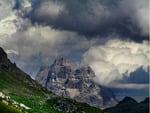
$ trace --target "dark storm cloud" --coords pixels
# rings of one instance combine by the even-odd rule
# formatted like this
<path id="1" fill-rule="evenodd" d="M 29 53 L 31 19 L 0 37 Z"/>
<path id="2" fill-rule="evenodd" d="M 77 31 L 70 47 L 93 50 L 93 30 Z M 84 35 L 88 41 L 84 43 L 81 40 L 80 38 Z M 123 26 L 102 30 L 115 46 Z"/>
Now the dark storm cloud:
<path id="1" fill-rule="evenodd" d="M 46 0 L 44 1 L 40 1 L 35 3 L 35 5 L 33 2 L 33 9 L 28 16 L 32 21 L 33 23 L 37 23 L 47 25 L 53 26 L 53 28 L 67 30 L 76 32 L 88 36 L 86 37 L 97 36 L 97 35 L 102 36 L 109 35 L 113 33 L 120 34 L 122 38 L 124 38 L 128 37 L 133 40 L 138 41 L 140 41 L 144 39 L 148 39 L 148 8 L 149 8 L 148 4 L 148 0 L 143 0 L 142 2 L 137 0 L 131 0 L 133 1 L 125 0 L 127 1 L 117 0 L 96 0 L 90 1 L 92 0 L 68 0 L 70 1 L 62 0 Z"/>

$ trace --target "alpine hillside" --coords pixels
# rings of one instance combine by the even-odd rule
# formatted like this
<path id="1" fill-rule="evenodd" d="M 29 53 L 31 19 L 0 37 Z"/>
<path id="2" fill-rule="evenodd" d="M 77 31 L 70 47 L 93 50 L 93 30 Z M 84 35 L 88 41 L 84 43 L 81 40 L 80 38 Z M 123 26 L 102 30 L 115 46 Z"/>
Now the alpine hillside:
<path id="1" fill-rule="evenodd" d="M 1 47 L 0 49 L 0 113 L 102 113 L 104 112 L 99 109 L 94 107 L 89 106 L 88 104 L 76 102 L 75 100 L 60 97 L 48 91 L 34 80 L 28 75 L 18 68 L 15 63 L 11 63 L 11 62 L 7 57 L 7 55 Z"/>

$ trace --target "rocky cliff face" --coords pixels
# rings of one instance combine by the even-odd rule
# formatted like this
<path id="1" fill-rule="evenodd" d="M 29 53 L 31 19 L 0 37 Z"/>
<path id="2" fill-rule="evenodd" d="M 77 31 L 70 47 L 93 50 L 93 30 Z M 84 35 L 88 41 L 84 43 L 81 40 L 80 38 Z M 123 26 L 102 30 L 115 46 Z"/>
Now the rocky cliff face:
<path id="1" fill-rule="evenodd" d="M 113 94 L 109 89 L 97 84 L 93 81 L 94 76 L 95 78 L 95 74 L 94 72 L 91 68 L 90 66 L 79 66 L 64 58 L 57 58 L 54 62 L 50 67 L 41 68 L 36 77 L 36 81 L 37 81 L 49 90 L 60 96 L 72 98 L 80 102 L 84 102 L 96 107 L 100 107 L 101 108 L 111 106 L 115 104 L 116 104 L 116 100 Z"/>
<path id="2" fill-rule="evenodd" d="M 1 47 L 0 48 L 0 68 L 8 68 L 11 63 L 10 62 L 7 57 L 7 55 Z"/>

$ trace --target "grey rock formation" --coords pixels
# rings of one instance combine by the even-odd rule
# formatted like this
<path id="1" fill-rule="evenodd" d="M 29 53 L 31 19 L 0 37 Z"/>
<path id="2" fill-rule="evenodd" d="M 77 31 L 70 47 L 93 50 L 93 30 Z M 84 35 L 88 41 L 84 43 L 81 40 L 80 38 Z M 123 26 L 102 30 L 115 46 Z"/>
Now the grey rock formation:
<path id="1" fill-rule="evenodd" d="M 62 58 L 57 58 L 54 62 L 50 67 L 41 68 L 37 75 L 35 79 L 41 84 L 45 87 L 50 91 L 51 91 L 57 95 L 65 97 L 74 99 L 80 102 L 82 102 L 90 104 L 92 106 L 98 107 L 101 108 L 112 106 L 116 104 L 117 102 L 113 94 L 109 89 L 97 84 L 93 80 L 94 76 L 95 78 L 95 74 L 94 72 L 91 68 L 90 66 L 81 66 L 77 65 L 66 59 L 61 57 Z"/>

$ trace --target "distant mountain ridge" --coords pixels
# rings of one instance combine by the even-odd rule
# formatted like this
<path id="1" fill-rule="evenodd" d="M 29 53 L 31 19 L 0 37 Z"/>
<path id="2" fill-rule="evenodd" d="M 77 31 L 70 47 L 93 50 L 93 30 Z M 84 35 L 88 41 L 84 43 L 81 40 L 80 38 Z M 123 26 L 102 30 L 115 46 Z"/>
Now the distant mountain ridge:
<path id="1" fill-rule="evenodd" d="M 80 102 L 84 102 L 96 107 L 102 108 L 112 106 L 116 104 L 117 102 L 114 95 L 109 89 L 98 84 L 93 81 L 93 78 L 96 76 L 94 72 L 90 66 L 80 66 L 74 63 L 69 60 L 62 57 L 58 57 L 60 58 L 56 58 L 54 62 L 51 66 L 43 68 L 41 68 L 36 77 L 35 80 L 39 82 L 42 86 L 46 87 L 49 91 L 51 91 L 57 95 L 61 96 L 66 97 L 72 98 Z"/>
<path id="2" fill-rule="evenodd" d="M 137 101 L 132 98 L 127 96 L 128 97 L 126 97 L 121 101 L 117 104 L 131 103 L 137 103 Z"/>
<path id="3" fill-rule="evenodd" d="M 150 105 L 149 97 L 147 97 L 144 101 L 140 102 L 138 102 L 132 98 L 130 97 L 126 97 L 115 106 L 110 108 L 105 109 L 104 112 L 109 113 L 149 113 L 149 103 Z"/>

